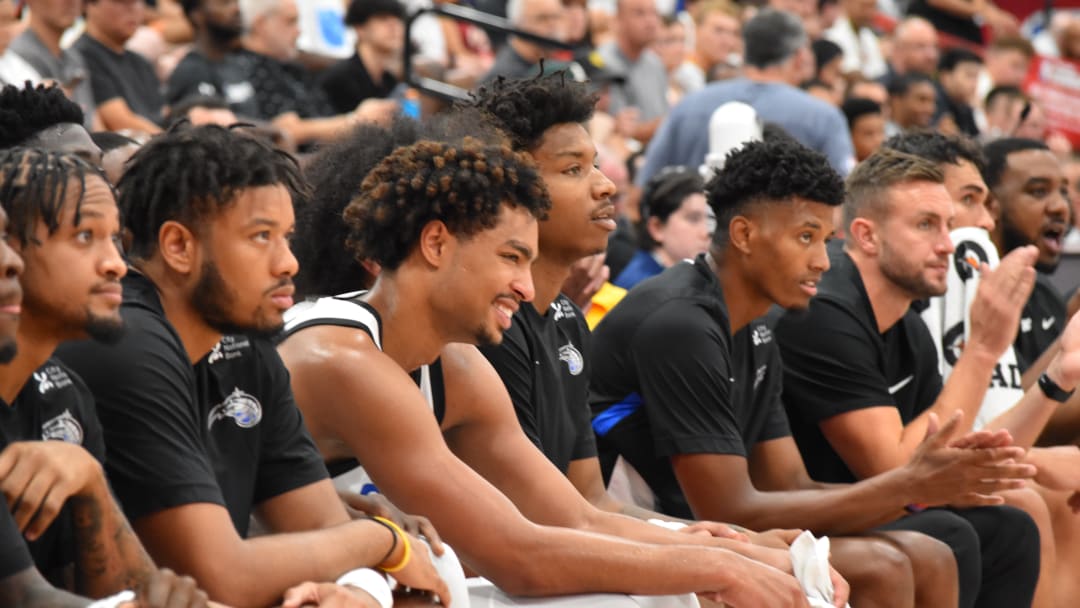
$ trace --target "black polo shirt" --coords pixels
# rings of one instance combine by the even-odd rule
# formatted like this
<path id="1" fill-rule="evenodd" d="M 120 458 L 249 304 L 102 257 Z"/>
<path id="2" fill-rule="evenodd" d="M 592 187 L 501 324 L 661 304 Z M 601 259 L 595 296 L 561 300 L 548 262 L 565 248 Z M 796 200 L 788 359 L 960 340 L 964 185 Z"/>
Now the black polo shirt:
<path id="1" fill-rule="evenodd" d="M 244 68 L 255 91 L 255 98 L 258 109 L 257 118 L 264 120 L 271 120 L 280 115 L 292 112 L 305 119 L 324 117 L 336 114 L 320 88 L 314 85 L 312 76 L 300 64 L 283 62 L 265 55 L 245 50 L 235 54 L 235 58 Z"/>
<path id="2" fill-rule="evenodd" d="M 105 450 L 102 429 L 95 412 L 93 397 L 84 382 L 57 359 L 51 358 L 33 373 L 22 388 L 12 405 L 0 402 L 0 450 L 15 442 L 47 440 L 63 441 L 83 446 L 95 459 L 104 464 Z M 30 553 L 39 571 L 53 582 L 60 583 L 63 579 L 63 571 L 75 561 L 75 548 L 74 530 L 69 507 L 65 506 L 60 515 L 41 537 L 28 545 Z"/>
<path id="3" fill-rule="evenodd" d="M 562 473 L 566 473 L 571 461 L 597 456 L 595 441 L 591 426 L 587 399 L 590 365 L 587 355 L 589 332 L 582 313 L 572 301 L 560 294 L 543 316 L 529 303 L 524 303 L 514 316 L 511 328 L 506 331 L 500 345 L 480 348 L 507 386 L 519 421 L 526 435 Z"/>
<path id="4" fill-rule="evenodd" d="M 161 83 L 151 63 L 138 53 L 127 50 L 118 54 L 85 32 L 73 45 L 81 54 L 88 68 L 95 102 L 98 106 L 117 98 L 122 98 L 133 112 L 155 123 L 162 123 L 165 104 Z"/>
<path id="5" fill-rule="evenodd" d="M 380 83 L 376 84 L 357 53 L 351 57 L 340 61 L 325 70 L 320 78 L 319 83 L 335 112 L 339 114 L 351 112 L 363 101 L 370 98 L 388 98 L 399 83 L 390 72 L 384 72 Z"/>
<path id="6" fill-rule="evenodd" d="M 180 62 L 171 74 L 166 86 L 166 102 L 173 106 L 191 97 L 198 96 L 216 96 L 226 101 L 232 111 L 242 118 L 258 118 L 259 108 L 255 88 L 251 81 L 250 62 L 239 53 L 229 53 L 220 61 L 212 61 L 197 50 L 191 50 Z"/>
<path id="7" fill-rule="evenodd" d="M 4 508 L 0 510 L 0 581 L 22 572 L 34 565 L 23 538 L 17 527 L 13 518 L 8 509 Z"/>
<path id="8" fill-rule="evenodd" d="M 884 332 L 878 332 L 877 322 L 858 269 L 846 253 L 838 249 L 829 251 L 832 267 L 823 277 L 807 312 L 780 313 L 775 330 L 784 366 L 782 395 L 793 433 L 811 477 L 822 482 L 854 482 L 856 478 L 822 433 L 819 424 L 828 418 L 856 410 L 878 406 L 896 406 L 905 425 L 933 404 L 943 386 L 933 340 L 925 324 L 914 310 L 910 310 L 895 324 Z"/>
<path id="9" fill-rule="evenodd" d="M 1062 296 L 1046 274 L 1037 273 L 1035 286 L 1022 312 L 1019 330 L 1014 345 L 1019 365 L 1022 371 L 1026 371 L 1051 345 L 1059 337 L 1068 321 L 1066 304 Z"/>
<path id="10" fill-rule="evenodd" d="M 601 450 L 614 449 L 643 476 L 658 499 L 658 509 L 672 516 L 693 517 L 670 463 L 670 457 L 685 454 L 727 454 L 748 457 L 754 444 L 790 435 L 780 400 L 781 365 L 772 333 L 761 318 L 752 322 L 732 336 L 722 287 L 702 255 L 693 262 L 682 262 L 639 284 L 595 328 L 591 358 L 594 367 L 590 390 L 590 403 Z"/>
<path id="11" fill-rule="evenodd" d="M 288 373 L 270 342 L 241 336 L 227 336 L 193 367 L 178 335 L 167 319 L 153 284 L 141 274 L 130 272 L 124 281 L 124 302 L 120 310 L 128 329 L 116 346 L 82 342 L 64 345 L 58 355 L 86 379 L 96 399 L 109 453 L 106 468 L 114 490 L 130 521 L 167 509 L 193 503 L 211 503 L 227 507 L 238 534 L 245 537 L 253 508 L 261 502 L 328 477 L 322 459 L 307 431 L 293 398 Z"/>

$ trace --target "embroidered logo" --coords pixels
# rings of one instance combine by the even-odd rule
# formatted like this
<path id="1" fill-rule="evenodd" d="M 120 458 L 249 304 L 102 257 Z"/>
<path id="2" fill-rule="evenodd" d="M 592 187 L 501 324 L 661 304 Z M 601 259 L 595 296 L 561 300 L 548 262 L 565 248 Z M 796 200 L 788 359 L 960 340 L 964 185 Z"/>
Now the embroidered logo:
<path id="1" fill-rule="evenodd" d="M 575 376 L 580 374 L 584 367 L 582 354 L 570 343 L 560 347 L 558 351 L 559 359 L 567 364 L 570 374 Z"/>
<path id="2" fill-rule="evenodd" d="M 1049 330 L 1055 323 L 1056 319 L 1055 317 L 1048 317 L 1041 320 L 1041 326 L 1043 331 Z"/>
<path id="3" fill-rule="evenodd" d="M 1025 318 L 1022 318 L 1020 322 L 1021 333 L 1029 333 L 1032 329 L 1032 319 L 1029 317 Z"/>
<path id="4" fill-rule="evenodd" d="M 757 390 L 759 386 L 764 380 L 766 375 L 768 365 L 761 365 L 756 371 L 755 378 L 753 386 L 753 390 Z"/>
<path id="5" fill-rule="evenodd" d="M 226 397 L 223 402 L 215 406 L 209 413 L 207 427 L 211 429 L 214 423 L 225 418 L 232 418 L 239 428 L 251 428 L 255 426 L 261 421 L 262 411 L 260 402 L 253 396 L 235 387 L 233 392 Z"/>
<path id="6" fill-rule="evenodd" d="M 558 299 L 553 301 L 550 308 L 553 312 L 553 321 L 556 322 L 564 318 L 574 318 L 577 316 L 575 311 L 573 305 L 566 301 Z"/>
<path id="7" fill-rule="evenodd" d="M 72 415 L 69 410 L 65 409 L 63 413 L 45 422 L 42 426 L 42 440 L 56 440 L 74 444 L 81 445 L 83 441 L 84 433 L 80 423 Z"/>
<path id="8" fill-rule="evenodd" d="M 242 356 L 244 351 L 250 348 L 250 342 L 246 337 L 240 336 L 224 336 L 213 348 L 208 355 L 207 362 L 212 365 L 221 360 L 229 361 Z"/>
<path id="9" fill-rule="evenodd" d="M 756 325 L 753 329 L 751 334 L 753 345 L 758 346 L 772 342 L 772 334 L 770 329 L 764 325 Z"/>
<path id="10" fill-rule="evenodd" d="M 49 365 L 32 374 L 33 379 L 38 383 L 38 393 L 43 395 L 51 391 L 61 389 L 71 385 L 72 381 L 69 375 L 60 366 L 54 365 Z"/>

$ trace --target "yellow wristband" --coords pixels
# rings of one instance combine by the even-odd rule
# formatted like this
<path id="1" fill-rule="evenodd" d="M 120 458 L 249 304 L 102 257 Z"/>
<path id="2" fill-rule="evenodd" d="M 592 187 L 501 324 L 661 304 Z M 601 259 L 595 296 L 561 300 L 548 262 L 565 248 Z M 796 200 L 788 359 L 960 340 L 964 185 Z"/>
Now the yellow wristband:
<path id="1" fill-rule="evenodd" d="M 388 527 L 401 541 L 404 547 L 403 555 L 399 563 L 388 567 L 378 566 L 378 569 L 384 572 L 391 573 L 399 571 L 405 568 L 410 561 L 412 552 L 410 543 L 407 534 L 396 524 L 390 520 L 376 516 L 372 518 Z"/>

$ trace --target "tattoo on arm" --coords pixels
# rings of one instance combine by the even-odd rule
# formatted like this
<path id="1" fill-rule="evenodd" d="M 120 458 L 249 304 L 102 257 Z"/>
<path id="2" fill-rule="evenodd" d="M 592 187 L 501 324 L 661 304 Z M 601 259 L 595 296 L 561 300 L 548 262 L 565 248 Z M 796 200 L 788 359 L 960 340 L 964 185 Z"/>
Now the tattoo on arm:
<path id="1" fill-rule="evenodd" d="M 152 573 L 154 565 L 111 496 L 77 496 L 70 499 L 75 532 L 76 552 L 76 589 L 81 593 L 94 597 L 102 597 L 114 594 L 125 589 L 133 589 Z"/>

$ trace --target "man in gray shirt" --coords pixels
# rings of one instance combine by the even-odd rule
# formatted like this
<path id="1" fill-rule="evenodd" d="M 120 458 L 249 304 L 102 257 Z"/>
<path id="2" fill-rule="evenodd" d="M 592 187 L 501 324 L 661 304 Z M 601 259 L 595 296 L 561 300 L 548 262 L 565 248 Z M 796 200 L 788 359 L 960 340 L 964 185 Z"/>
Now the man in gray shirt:
<path id="1" fill-rule="evenodd" d="M 745 64 L 744 77 L 713 83 L 687 96 L 674 108 L 649 145 L 644 166 L 636 178 L 641 185 L 666 166 L 679 165 L 696 167 L 702 164 L 709 149 L 708 123 L 713 112 L 725 102 L 742 101 L 754 108 L 760 120 L 775 123 L 804 145 L 826 155 L 831 165 L 844 176 L 854 164 L 853 147 L 844 117 L 838 109 L 798 89 L 795 85 L 810 76 L 814 61 L 807 36 L 798 18 L 790 13 L 765 9 L 745 24 L 743 31 Z"/>
<path id="2" fill-rule="evenodd" d="M 93 123 L 96 110 L 87 68 L 81 55 L 73 49 L 61 50 L 60 43 L 61 36 L 75 21 L 81 10 L 81 3 L 59 3 L 46 0 L 28 0 L 27 5 L 30 9 L 29 27 L 13 40 L 9 48 L 29 64 L 42 78 L 56 81 L 84 112 L 84 127 L 93 131 Z"/>
<path id="3" fill-rule="evenodd" d="M 598 52 L 603 60 L 605 69 L 621 75 L 625 80 L 623 85 L 611 87 L 609 113 L 616 114 L 628 108 L 635 108 L 640 121 L 633 136 L 640 141 L 648 141 L 668 112 L 667 89 L 667 74 L 661 59 L 649 47 L 659 37 L 661 24 L 655 0 L 618 0 L 617 7 L 614 40 L 598 48 Z"/>

